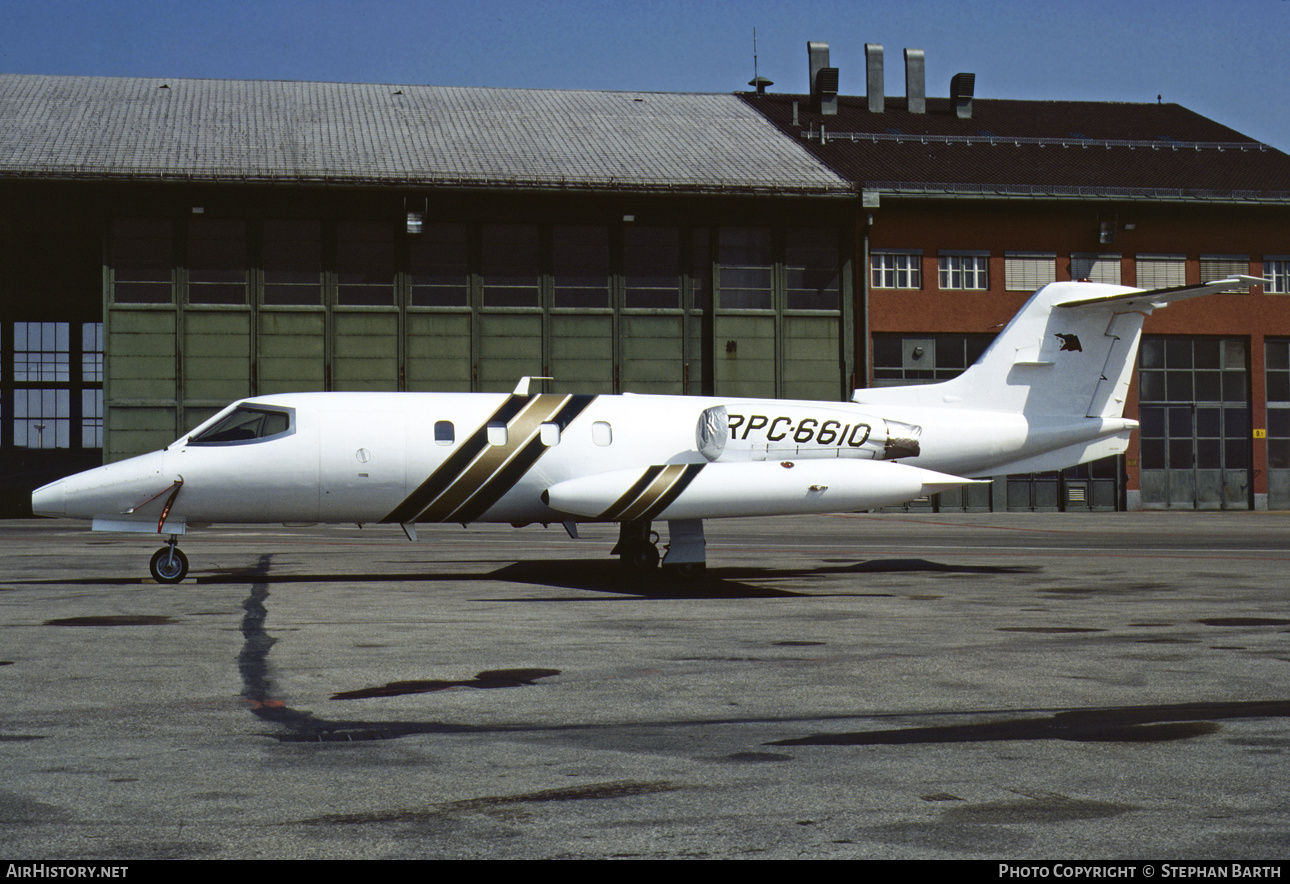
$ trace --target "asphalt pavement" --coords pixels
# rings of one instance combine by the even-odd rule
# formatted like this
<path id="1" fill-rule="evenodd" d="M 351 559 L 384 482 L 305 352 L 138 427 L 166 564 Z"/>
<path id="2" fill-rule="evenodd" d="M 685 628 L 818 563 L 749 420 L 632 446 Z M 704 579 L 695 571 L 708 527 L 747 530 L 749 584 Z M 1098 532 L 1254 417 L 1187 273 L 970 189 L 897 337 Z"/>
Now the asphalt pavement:
<path id="1" fill-rule="evenodd" d="M 0 858 L 43 860 L 182 858 L 894 858 L 1272 860 L 1290 855 L 1290 513 L 859 515 L 708 522 L 708 575 L 692 584 L 629 576 L 609 556 L 613 527 L 585 525 L 576 541 L 558 527 L 420 526 L 416 544 L 395 529 L 234 527 L 195 532 L 181 541 L 193 570 L 181 585 L 157 585 L 147 575 L 156 539 L 92 533 L 78 523 L 49 520 L 0 522 Z"/>

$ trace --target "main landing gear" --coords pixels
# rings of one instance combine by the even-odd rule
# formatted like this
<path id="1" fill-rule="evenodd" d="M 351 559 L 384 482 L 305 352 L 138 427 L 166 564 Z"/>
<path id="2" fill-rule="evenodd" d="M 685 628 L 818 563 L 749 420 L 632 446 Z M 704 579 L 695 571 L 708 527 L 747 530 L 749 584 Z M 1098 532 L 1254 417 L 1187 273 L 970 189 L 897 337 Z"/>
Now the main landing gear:
<path id="1" fill-rule="evenodd" d="M 161 583 L 177 583 L 183 580 L 189 571 L 189 563 L 187 557 L 177 546 L 177 536 L 171 535 L 167 546 L 156 551 L 150 562 L 150 570 L 154 579 Z"/>
<path id="2" fill-rule="evenodd" d="M 679 580 L 695 580 L 704 573 L 706 562 L 705 543 L 702 520 L 669 520 L 669 543 L 665 545 L 666 555 L 661 555 L 658 547 L 659 535 L 652 530 L 650 520 L 635 520 L 620 523 L 619 539 L 611 554 L 618 555 L 625 569 L 634 574 L 649 575 L 662 563 L 664 576 Z"/>

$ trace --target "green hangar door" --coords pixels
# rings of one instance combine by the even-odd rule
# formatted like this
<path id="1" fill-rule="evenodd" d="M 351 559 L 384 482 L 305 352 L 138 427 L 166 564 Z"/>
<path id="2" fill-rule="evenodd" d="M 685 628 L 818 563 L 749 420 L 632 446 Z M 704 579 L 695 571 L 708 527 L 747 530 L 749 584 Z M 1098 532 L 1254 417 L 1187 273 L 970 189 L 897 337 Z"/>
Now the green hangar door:
<path id="1" fill-rule="evenodd" d="M 828 229 L 722 227 L 718 232 L 713 342 L 715 391 L 718 395 L 833 400 L 844 394 L 842 329 L 841 264 L 836 232 Z"/>

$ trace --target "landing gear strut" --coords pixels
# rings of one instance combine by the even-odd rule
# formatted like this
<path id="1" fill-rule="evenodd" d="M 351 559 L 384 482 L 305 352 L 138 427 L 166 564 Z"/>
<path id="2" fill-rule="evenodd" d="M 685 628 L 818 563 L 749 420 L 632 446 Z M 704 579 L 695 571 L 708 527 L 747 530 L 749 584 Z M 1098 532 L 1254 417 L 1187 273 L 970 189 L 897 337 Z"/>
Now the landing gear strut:
<path id="1" fill-rule="evenodd" d="M 661 556 L 657 546 L 659 538 L 657 533 L 651 531 L 651 523 L 645 519 L 620 523 L 619 540 L 611 553 L 618 555 L 622 564 L 628 571 L 639 574 L 648 574 L 658 566 Z"/>
<path id="2" fill-rule="evenodd" d="M 150 562 L 150 570 L 154 579 L 161 583 L 177 583 L 183 580 L 189 571 L 189 563 L 187 557 L 177 546 L 177 536 L 171 535 L 167 546 L 156 551 Z"/>
<path id="3" fill-rule="evenodd" d="M 621 523 L 618 541 L 612 552 L 619 557 L 624 567 L 630 572 L 643 575 L 651 573 L 662 563 L 665 575 L 676 580 L 693 580 L 701 576 L 705 569 L 705 542 L 702 520 L 669 520 L 669 542 L 666 546 L 666 555 L 661 555 L 658 547 L 659 535 L 651 530 L 651 523 L 647 520 L 636 520 Z"/>

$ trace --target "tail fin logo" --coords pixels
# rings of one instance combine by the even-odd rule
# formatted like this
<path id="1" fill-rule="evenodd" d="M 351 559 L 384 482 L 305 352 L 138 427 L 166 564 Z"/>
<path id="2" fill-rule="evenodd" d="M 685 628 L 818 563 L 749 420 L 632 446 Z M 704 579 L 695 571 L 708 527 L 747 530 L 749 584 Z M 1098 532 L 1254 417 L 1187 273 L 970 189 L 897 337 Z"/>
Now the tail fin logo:
<path id="1" fill-rule="evenodd" d="M 1078 336 L 1074 334 L 1064 334 L 1058 333 L 1054 335 L 1062 341 L 1058 351 L 1082 352 L 1082 348 Z"/>

